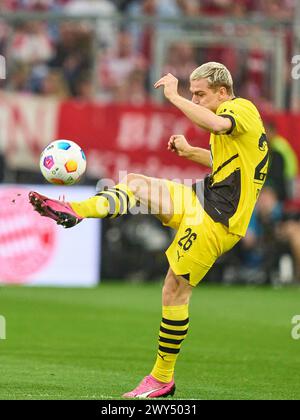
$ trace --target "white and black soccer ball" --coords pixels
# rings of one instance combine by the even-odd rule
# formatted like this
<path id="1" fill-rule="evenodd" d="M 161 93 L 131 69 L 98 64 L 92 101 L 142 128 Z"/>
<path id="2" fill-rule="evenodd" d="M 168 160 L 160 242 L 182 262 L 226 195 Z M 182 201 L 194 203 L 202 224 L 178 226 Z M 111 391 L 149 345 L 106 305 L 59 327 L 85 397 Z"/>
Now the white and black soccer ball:
<path id="1" fill-rule="evenodd" d="M 87 163 L 85 154 L 79 145 L 72 141 L 66 140 L 57 140 L 48 145 L 41 154 L 40 161 L 40 169 L 44 177 L 49 183 L 60 185 L 72 185 L 78 182 L 85 172 Z"/>

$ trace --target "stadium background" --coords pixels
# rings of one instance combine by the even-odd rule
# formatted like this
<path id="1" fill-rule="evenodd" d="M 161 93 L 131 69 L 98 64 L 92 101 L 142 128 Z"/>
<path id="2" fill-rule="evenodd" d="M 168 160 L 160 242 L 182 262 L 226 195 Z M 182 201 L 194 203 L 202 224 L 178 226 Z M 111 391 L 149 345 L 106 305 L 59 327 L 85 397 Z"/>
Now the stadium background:
<path id="1" fill-rule="evenodd" d="M 5 367 L 0 386 L 0 398 L 95 398 L 116 397 L 142 375 L 145 364 L 151 366 L 150 348 L 155 351 L 156 330 L 159 320 L 160 285 L 167 268 L 164 252 L 172 238 L 173 232 L 162 228 L 156 219 L 142 215 L 94 224 L 71 237 L 50 225 L 47 234 L 30 215 L 24 196 L 30 185 L 37 189 L 45 183 L 38 170 L 39 153 L 52 139 L 65 138 L 78 142 L 87 153 L 89 171 L 80 186 L 61 190 L 66 196 L 91 193 L 106 177 L 118 182 L 120 170 L 173 179 L 194 181 L 206 175 L 206 169 L 177 157 L 165 149 L 170 134 L 183 133 L 195 146 L 208 147 L 208 135 L 195 127 L 165 102 L 160 92 L 153 91 L 153 82 L 168 71 L 179 77 L 181 94 L 189 98 L 188 82 L 191 71 L 205 61 L 221 61 L 232 71 L 237 95 L 254 100 L 269 126 L 286 139 L 300 160 L 300 81 L 296 69 L 300 52 L 300 4 L 295 0 L 163 0 L 119 1 L 105 0 L 1 0 L 0 5 L 0 54 L 6 59 L 6 78 L 0 81 L 0 283 L 9 284 L 96 285 L 101 279 L 103 283 L 99 288 L 79 292 L 75 289 L 51 289 L 1 288 L 0 314 L 7 317 L 11 339 L 0 342 Z M 182 398 L 300 398 L 295 373 L 298 365 L 299 343 L 290 340 L 291 318 L 299 312 L 300 250 L 300 193 L 298 173 L 288 174 L 289 163 L 284 155 L 273 147 L 274 167 L 270 174 L 266 193 L 259 204 L 248 235 L 239 247 L 219 260 L 197 292 L 193 309 L 194 323 L 201 326 L 192 338 L 179 371 L 182 379 Z M 146 355 L 139 359 L 138 372 L 133 372 L 133 353 L 142 350 Z M 83 381 L 72 387 L 74 365 Z M 190 376 L 195 371 L 201 380 L 200 384 L 193 378 L 194 390 L 190 389 Z M 106 334 L 107 340 L 95 335 L 101 321 L 101 334 Z M 198 348 L 206 363 L 197 364 Z M 120 358 L 115 349 L 124 347 L 125 356 Z M 56 255 L 49 267 L 50 247 Z M 74 320 L 79 324 L 77 333 L 72 328 Z M 237 285 L 226 288 L 211 283 Z M 236 364 L 243 371 L 241 377 L 235 370 Z M 56 197 L 61 192 L 48 187 Z M 123 343 L 132 340 L 126 349 Z M 20 367 L 27 353 L 27 362 Z M 27 372 L 34 372 L 31 380 Z"/>

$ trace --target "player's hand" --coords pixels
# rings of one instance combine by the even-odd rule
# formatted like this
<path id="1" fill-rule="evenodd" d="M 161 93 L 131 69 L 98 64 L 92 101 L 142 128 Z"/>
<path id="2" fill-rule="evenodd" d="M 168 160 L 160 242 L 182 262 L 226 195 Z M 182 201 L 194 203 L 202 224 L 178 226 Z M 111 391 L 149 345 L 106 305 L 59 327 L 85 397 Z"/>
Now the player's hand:
<path id="1" fill-rule="evenodd" d="M 189 155 L 191 148 L 191 146 L 183 135 L 172 135 L 168 143 L 168 150 L 174 152 L 179 156 L 183 157 L 187 157 Z"/>
<path id="2" fill-rule="evenodd" d="M 164 87 L 164 94 L 166 98 L 170 100 L 174 96 L 178 95 L 178 79 L 170 73 L 169 73 L 154 84 L 154 87 L 157 89 L 161 87 Z"/>

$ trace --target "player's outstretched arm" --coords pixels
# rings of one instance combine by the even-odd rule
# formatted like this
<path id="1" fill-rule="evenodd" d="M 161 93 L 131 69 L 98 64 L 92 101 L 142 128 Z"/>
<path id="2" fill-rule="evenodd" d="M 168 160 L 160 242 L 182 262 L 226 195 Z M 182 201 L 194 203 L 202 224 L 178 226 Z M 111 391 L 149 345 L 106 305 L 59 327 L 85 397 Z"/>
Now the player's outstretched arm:
<path id="1" fill-rule="evenodd" d="M 183 135 L 172 135 L 168 143 L 168 149 L 173 152 L 180 156 L 188 159 L 197 163 L 208 167 L 212 166 L 211 162 L 211 158 L 210 151 L 206 149 L 191 146 Z"/>
<path id="2" fill-rule="evenodd" d="M 208 109 L 202 106 L 194 104 L 194 103 L 184 98 L 178 94 L 178 79 L 169 73 L 169 74 L 165 76 L 155 83 L 154 88 L 164 87 L 164 93 L 167 99 L 174 105 L 184 113 L 190 120 L 203 129 L 212 133 L 219 134 L 228 132 L 232 127 L 232 123 L 230 119 L 224 118 L 217 115 Z"/>

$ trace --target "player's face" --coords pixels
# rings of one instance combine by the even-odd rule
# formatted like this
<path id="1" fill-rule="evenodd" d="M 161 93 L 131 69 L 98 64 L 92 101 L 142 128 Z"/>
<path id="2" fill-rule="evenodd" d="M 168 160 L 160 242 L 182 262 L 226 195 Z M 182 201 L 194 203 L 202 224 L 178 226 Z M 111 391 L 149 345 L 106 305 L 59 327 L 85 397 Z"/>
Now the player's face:
<path id="1" fill-rule="evenodd" d="M 198 105 L 200 105 L 210 110 L 215 113 L 220 105 L 226 98 L 226 89 L 222 88 L 214 90 L 209 87 L 207 79 L 200 79 L 198 80 L 191 81 L 190 86 L 190 90 L 192 94 L 192 102 Z M 225 90 L 225 96 L 223 95 Z"/>

